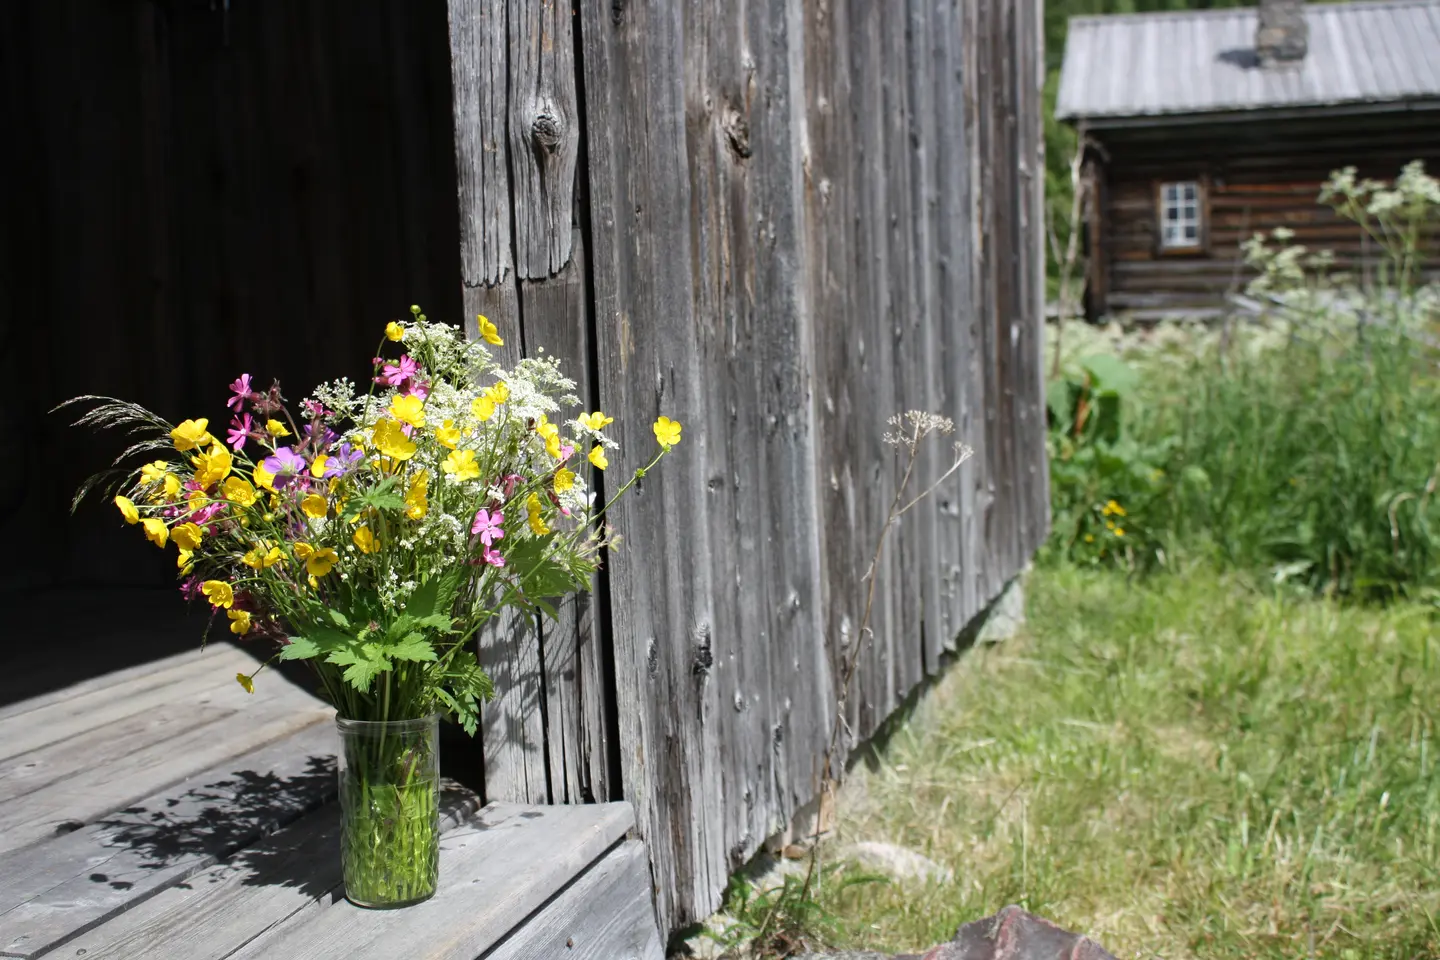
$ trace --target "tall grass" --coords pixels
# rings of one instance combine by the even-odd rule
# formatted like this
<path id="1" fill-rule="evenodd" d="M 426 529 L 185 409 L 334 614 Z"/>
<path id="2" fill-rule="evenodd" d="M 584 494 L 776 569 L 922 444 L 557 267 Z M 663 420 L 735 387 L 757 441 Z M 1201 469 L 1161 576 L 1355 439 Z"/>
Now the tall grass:
<path id="1" fill-rule="evenodd" d="M 1120 957 L 1405 960 L 1440 956 L 1440 776 L 1436 772 L 1440 685 L 1432 609 L 1421 605 L 1355 606 L 1278 593 L 1202 566 L 1136 583 L 1100 570 L 1041 567 L 1030 580 L 1029 633 L 996 648 L 972 652 L 899 733 L 843 811 L 843 837 L 901 843 L 954 869 L 953 882 L 822 892 L 828 912 L 847 919 L 847 944 L 913 950 L 951 937 L 955 927 L 1013 902 L 1092 936 Z"/>

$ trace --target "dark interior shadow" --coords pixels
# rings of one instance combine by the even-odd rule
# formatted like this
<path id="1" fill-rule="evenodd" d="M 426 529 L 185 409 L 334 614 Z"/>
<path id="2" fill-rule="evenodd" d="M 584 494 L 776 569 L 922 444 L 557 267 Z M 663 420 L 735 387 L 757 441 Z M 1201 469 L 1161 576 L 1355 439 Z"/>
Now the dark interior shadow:
<path id="1" fill-rule="evenodd" d="M 1253 48 L 1236 48 L 1219 52 L 1216 60 L 1247 70 L 1259 68 L 1260 63 L 1257 51 Z"/>

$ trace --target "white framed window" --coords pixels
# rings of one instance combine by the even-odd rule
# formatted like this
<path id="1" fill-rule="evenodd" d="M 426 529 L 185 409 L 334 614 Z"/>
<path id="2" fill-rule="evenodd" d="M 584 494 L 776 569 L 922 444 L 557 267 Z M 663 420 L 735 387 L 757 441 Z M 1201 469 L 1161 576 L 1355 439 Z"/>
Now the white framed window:
<path id="1" fill-rule="evenodd" d="M 1200 185 L 1197 181 L 1166 182 L 1160 185 L 1159 198 L 1160 228 L 1161 245 L 1163 249 L 1193 249 L 1201 246 L 1202 228 L 1202 210 Z"/>

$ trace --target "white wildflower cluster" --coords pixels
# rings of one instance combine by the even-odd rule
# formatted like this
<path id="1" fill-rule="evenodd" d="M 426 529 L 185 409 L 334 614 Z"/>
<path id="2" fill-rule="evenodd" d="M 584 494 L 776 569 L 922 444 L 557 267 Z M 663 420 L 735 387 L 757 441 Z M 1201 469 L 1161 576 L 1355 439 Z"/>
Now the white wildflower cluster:
<path id="1" fill-rule="evenodd" d="M 334 413 L 333 419 L 342 421 L 353 419 L 363 406 L 363 398 L 357 398 L 353 382 L 343 377 L 316 386 L 309 397 L 305 399 L 305 404 L 318 403 Z"/>

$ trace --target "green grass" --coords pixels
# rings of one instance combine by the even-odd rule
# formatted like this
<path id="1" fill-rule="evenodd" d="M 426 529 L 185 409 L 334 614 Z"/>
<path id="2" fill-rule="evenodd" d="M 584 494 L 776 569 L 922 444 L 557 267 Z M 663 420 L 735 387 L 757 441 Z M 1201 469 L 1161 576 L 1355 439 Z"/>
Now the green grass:
<path id="1" fill-rule="evenodd" d="M 1440 777 L 1436 773 L 1440 667 L 1432 607 L 1401 604 L 1382 609 L 1267 593 L 1236 577 L 1198 569 L 1131 582 L 1113 572 L 1054 566 L 1038 570 L 1029 580 L 1029 623 L 1025 636 L 967 654 L 887 745 L 875 768 L 846 787 L 841 838 L 885 840 L 920 851 L 954 870 L 952 883 L 822 890 L 821 907 L 842 921 L 844 946 L 917 949 L 953 936 L 956 926 L 1013 902 L 1094 937 L 1119 957 L 1270 958 L 1440 958 Z"/>

